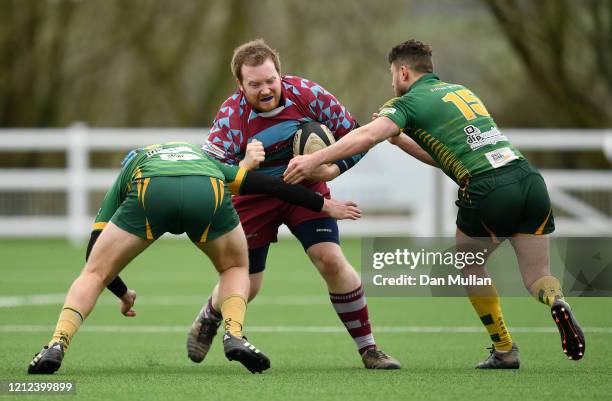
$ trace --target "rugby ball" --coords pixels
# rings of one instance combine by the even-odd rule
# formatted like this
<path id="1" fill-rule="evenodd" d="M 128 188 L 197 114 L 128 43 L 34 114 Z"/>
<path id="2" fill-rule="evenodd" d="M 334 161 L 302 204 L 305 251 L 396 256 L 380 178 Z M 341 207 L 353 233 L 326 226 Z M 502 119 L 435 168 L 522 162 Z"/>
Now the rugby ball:
<path id="1" fill-rule="evenodd" d="M 335 142 L 335 138 L 329 128 L 323 124 L 316 122 L 308 122 L 301 125 L 295 133 L 293 143 L 293 151 L 294 155 L 305 155 L 313 153 L 328 146 L 329 146 Z"/>

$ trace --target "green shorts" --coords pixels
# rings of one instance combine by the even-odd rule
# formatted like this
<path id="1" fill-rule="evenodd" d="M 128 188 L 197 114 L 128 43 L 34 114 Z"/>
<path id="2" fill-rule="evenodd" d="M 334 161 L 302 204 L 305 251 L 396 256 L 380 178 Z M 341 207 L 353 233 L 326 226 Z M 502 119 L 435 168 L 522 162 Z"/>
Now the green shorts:
<path id="1" fill-rule="evenodd" d="M 166 232 L 177 234 L 187 233 L 192 242 L 204 242 L 213 240 L 235 228 L 240 223 L 236 212 L 232 205 L 229 192 L 222 180 L 206 176 L 192 176 L 165 176 L 145 178 L 132 182 L 131 190 L 113 216 L 111 221 L 122 229 L 145 239 L 153 240 L 158 238 Z"/>
<path id="2" fill-rule="evenodd" d="M 456 224 L 458 228 L 470 237 L 488 237 L 495 238 L 508 237 L 518 233 L 542 235 L 551 233 L 555 229 L 550 199 L 544 180 L 538 171 L 527 160 L 519 160 L 507 166 L 472 177 L 459 189 L 456 205 L 459 207 Z"/>

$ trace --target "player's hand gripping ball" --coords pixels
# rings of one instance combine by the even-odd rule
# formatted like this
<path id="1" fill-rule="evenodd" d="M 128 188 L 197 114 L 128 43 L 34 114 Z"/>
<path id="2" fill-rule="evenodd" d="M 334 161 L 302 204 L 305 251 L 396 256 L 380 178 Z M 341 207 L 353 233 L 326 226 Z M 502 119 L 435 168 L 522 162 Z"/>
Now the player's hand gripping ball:
<path id="1" fill-rule="evenodd" d="M 308 122 L 301 125 L 296 132 L 294 136 L 293 147 L 294 156 L 310 154 L 329 146 L 335 142 L 335 139 L 328 127 L 317 122 Z"/>

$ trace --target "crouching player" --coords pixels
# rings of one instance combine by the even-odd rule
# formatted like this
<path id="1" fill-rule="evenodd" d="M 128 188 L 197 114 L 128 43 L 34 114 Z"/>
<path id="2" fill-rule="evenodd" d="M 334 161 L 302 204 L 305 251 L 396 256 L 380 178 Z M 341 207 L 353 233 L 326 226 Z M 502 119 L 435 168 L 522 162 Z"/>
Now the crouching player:
<path id="1" fill-rule="evenodd" d="M 242 168 L 222 164 L 207 156 L 198 146 L 174 142 L 154 145 L 132 151 L 124 159 L 121 172 L 106 196 L 97 217 L 89 246 L 86 265 L 69 290 L 52 339 L 34 358 L 27 369 L 30 374 L 51 374 L 57 370 L 74 335 L 92 310 L 102 290 L 133 259 L 166 232 L 177 234 L 186 233 L 192 242 L 209 257 L 219 274 L 219 290 L 225 334 L 223 338 L 225 355 L 230 360 L 238 360 L 251 372 L 262 372 L 270 367 L 270 359 L 243 337 L 242 333 L 249 287 L 248 261 L 246 239 L 226 187 L 235 194 L 266 193 L 316 211 L 323 211 L 335 218 L 360 218 L 360 212 L 353 203 L 325 199 L 301 186 L 288 185 L 278 178 L 247 171 Z M 124 291 L 121 307 L 122 313 L 133 317 L 132 307 L 135 297 L 134 291 Z"/>

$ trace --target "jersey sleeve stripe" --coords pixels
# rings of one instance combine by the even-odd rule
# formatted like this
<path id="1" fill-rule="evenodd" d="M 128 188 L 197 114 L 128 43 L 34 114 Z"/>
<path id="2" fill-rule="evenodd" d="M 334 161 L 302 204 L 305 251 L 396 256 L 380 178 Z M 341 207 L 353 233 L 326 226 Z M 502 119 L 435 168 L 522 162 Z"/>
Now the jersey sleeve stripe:
<path id="1" fill-rule="evenodd" d="M 103 230 L 106 226 L 109 223 L 107 222 L 95 222 L 92 227 L 92 231 L 101 230 Z"/>

